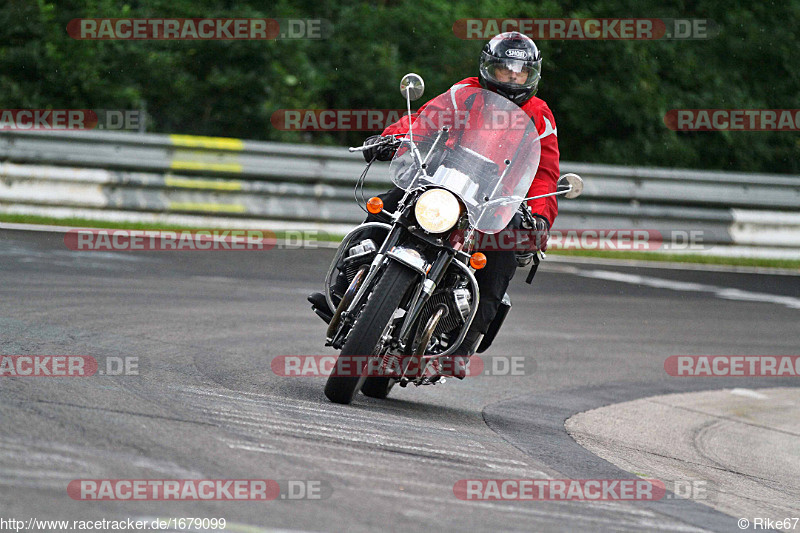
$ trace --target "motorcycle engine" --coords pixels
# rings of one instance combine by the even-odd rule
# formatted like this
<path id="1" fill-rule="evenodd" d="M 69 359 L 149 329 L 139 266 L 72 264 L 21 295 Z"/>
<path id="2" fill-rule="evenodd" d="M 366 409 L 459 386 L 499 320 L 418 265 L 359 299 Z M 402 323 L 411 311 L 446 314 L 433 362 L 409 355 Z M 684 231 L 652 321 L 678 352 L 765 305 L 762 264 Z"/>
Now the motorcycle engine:
<path id="1" fill-rule="evenodd" d="M 450 290 L 436 291 L 430 298 L 421 312 L 419 324 L 423 325 L 427 323 L 430 317 L 440 305 L 446 305 L 448 313 L 440 320 L 434 331 L 433 337 L 445 341 L 443 348 L 449 347 L 449 342 L 454 341 L 470 313 L 470 305 L 473 297 L 467 288 L 458 288 Z"/>
<path id="2" fill-rule="evenodd" d="M 346 277 L 348 285 L 351 283 L 355 275 L 361 266 L 372 261 L 377 250 L 375 242 L 371 239 L 366 239 L 349 249 L 347 256 L 343 260 L 343 264 L 340 269 Z"/>

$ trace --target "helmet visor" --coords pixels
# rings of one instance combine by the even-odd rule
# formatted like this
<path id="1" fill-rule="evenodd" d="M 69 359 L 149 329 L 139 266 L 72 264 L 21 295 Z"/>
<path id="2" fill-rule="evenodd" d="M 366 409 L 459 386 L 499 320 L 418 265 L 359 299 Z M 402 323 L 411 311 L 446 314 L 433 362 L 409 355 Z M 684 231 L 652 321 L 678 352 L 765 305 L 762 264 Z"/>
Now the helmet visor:
<path id="1" fill-rule="evenodd" d="M 541 64 L 541 60 L 536 61 L 505 58 L 498 58 L 482 51 L 480 66 L 481 72 L 484 78 L 498 85 L 510 88 L 530 88 L 536 85 L 540 78 Z"/>

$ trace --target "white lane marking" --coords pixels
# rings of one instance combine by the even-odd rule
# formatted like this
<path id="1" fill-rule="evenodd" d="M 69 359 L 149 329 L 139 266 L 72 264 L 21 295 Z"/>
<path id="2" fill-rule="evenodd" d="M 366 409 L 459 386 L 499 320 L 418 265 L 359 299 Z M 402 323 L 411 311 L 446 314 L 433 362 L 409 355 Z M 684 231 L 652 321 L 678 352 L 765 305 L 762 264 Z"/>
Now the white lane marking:
<path id="1" fill-rule="evenodd" d="M 355 422 L 367 422 L 373 425 L 378 424 L 393 426 L 399 425 L 414 427 L 416 431 L 433 432 L 458 432 L 455 428 L 435 426 L 424 426 L 420 424 L 420 420 L 406 416 L 397 416 L 390 413 L 381 413 L 382 419 L 377 419 L 373 416 L 357 414 L 349 410 L 338 409 L 334 406 L 325 406 L 318 402 L 296 399 L 285 401 L 274 396 L 241 391 L 233 394 L 221 394 L 214 391 L 184 386 L 180 388 L 186 392 L 195 393 L 200 395 L 231 400 L 235 409 L 241 408 L 235 404 L 241 402 L 261 406 L 288 410 L 294 416 L 298 410 L 309 412 L 315 416 L 323 416 L 336 419 L 337 423 L 343 419 L 349 419 Z M 486 448 L 481 444 L 473 440 L 469 445 L 480 448 Z M 258 399 L 246 398 L 240 395 L 257 397 Z"/>
<path id="2" fill-rule="evenodd" d="M 307 295 L 316 290 L 316 288 L 306 287 L 289 287 L 263 286 L 258 289 L 258 290 L 271 293 L 293 295 Z M 213 284 L 218 283 L 241 283 L 249 280 L 243 280 L 239 278 L 216 276 L 191 276 L 190 280 L 202 283 L 209 283 Z"/>
<path id="3" fill-rule="evenodd" d="M 445 498 L 433 496 L 427 496 L 420 498 L 419 494 L 414 494 L 403 491 L 370 487 L 362 489 L 372 494 L 383 495 L 391 498 L 399 496 L 440 504 L 442 509 L 454 503 L 470 505 L 481 507 L 488 511 L 501 511 L 507 515 L 511 513 L 536 516 L 554 519 L 577 520 L 587 521 L 594 524 L 603 523 L 610 523 L 618 528 L 623 527 L 634 526 L 641 530 L 656 530 L 690 532 L 704 532 L 704 530 L 675 521 L 671 523 L 665 523 L 664 518 L 650 511 L 637 509 L 635 505 L 615 505 L 610 511 L 618 513 L 614 516 L 602 517 L 592 514 L 584 514 L 572 511 L 562 513 L 557 511 L 556 505 L 573 503 L 571 502 L 545 502 L 555 504 L 544 508 L 538 508 L 526 504 L 529 502 L 512 502 L 477 500 L 463 500 L 455 498 Z M 580 503 L 587 507 L 601 507 L 605 510 L 609 510 L 609 506 L 603 502 L 585 501 Z"/>
<path id="4" fill-rule="evenodd" d="M 45 471 L 39 471 L 28 469 L 16 469 L 2 468 L 2 477 L 0 477 L 0 485 L 14 485 L 19 480 L 32 480 L 37 478 L 46 480 L 73 479 L 75 478 L 75 471 L 65 472 L 61 472 L 53 470 Z"/>
<path id="5" fill-rule="evenodd" d="M 212 283 L 221 282 L 239 282 L 242 280 L 235 278 L 231 277 L 215 276 L 190 276 L 190 280 L 202 282 L 208 282 Z"/>
<path id="6" fill-rule="evenodd" d="M 296 457 L 318 461 L 323 456 L 313 453 L 290 452 L 285 450 L 278 450 L 269 446 L 238 441 L 223 440 L 226 446 L 234 450 L 242 450 L 250 452 L 273 454 L 280 454 L 281 456 Z M 553 479 L 542 471 L 528 468 L 511 467 L 486 463 L 486 466 L 495 470 L 499 470 L 508 475 L 512 474 L 521 476 L 527 479 Z M 326 455 L 324 460 L 334 463 L 341 463 L 346 465 L 362 467 L 372 471 L 375 467 L 375 463 L 367 463 Z M 374 480 L 374 476 L 363 476 L 356 474 L 351 470 L 344 471 L 336 470 L 326 467 L 325 473 L 337 473 L 345 476 L 368 477 Z M 433 484 L 420 481 L 415 481 L 410 478 L 404 478 L 403 483 L 434 486 Z M 431 458 L 424 458 L 416 457 L 413 459 L 432 464 Z M 479 465 L 474 468 L 481 468 Z M 343 449 L 341 447 L 334 448 Z"/>
<path id="7" fill-rule="evenodd" d="M 765 399 L 769 399 L 769 397 L 765 395 L 750 389 L 739 388 L 735 388 L 730 391 L 730 394 L 741 396 L 748 397 L 761 400 Z"/>
<path id="8" fill-rule="evenodd" d="M 270 451 L 269 446 L 251 442 L 232 440 L 224 436 L 221 440 L 230 448 L 238 448 L 246 451 L 284 456 L 296 457 L 318 461 L 322 457 L 329 461 L 362 466 L 370 469 L 374 468 L 374 464 L 367 464 L 345 459 L 337 458 L 332 454 L 321 455 L 316 453 L 291 452 L 284 449 Z M 551 479 L 548 474 L 530 467 L 519 467 L 492 465 L 492 476 L 496 476 L 499 468 L 503 473 L 509 475 L 513 472 L 526 478 L 536 478 Z M 450 463 L 446 457 L 431 455 L 426 456 L 417 454 L 402 460 L 409 462 L 423 463 L 434 468 L 450 467 Z M 328 442 L 319 440 L 309 445 L 315 448 L 325 448 L 330 449 L 337 453 L 352 453 L 353 447 L 347 443 L 332 441 Z M 394 451 L 390 449 L 379 449 L 372 452 L 382 456 L 390 456 Z M 480 470 L 486 468 L 482 465 L 476 464 L 468 467 L 475 470 Z"/>
<path id="9" fill-rule="evenodd" d="M 224 417 L 231 416 L 245 417 L 252 420 L 269 423 L 277 421 L 274 416 L 275 406 L 266 404 L 261 405 L 271 409 L 270 413 L 246 411 L 234 404 L 225 409 L 218 405 L 211 407 L 201 407 L 202 411 Z M 329 415 L 331 425 L 314 418 L 313 425 L 303 424 L 313 420 L 305 419 L 299 421 L 294 418 L 298 409 L 288 410 L 292 418 L 282 420 L 288 424 L 298 424 L 303 426 L 316 428 L 323 427 L 330 427 L 334 429 L 349 431 L 350 427 L 344 425 L 339 417 Z M 415 431 L 420 431 L 428 433 L 441 433 L 434 427 L 422 426 L 402 421 L 384 421 L 365 418 L 353 421 L 358 423 L 367 422 L 374 426 L 378 425 L 396 428 L 400 426 L 413 427 Z M 476 448 L 480 450 L 486 450 L 486 446 L 472 440 L 465 440 L 461 435 L 459 447 L 464 448 Z M 404 441 L 409 440 L 404 437 Z"/>
<path id="10" fill-rule="evenodd" d="M 339 470 L 326 467 L 324 471 L 325 475 L 331 477 L 335 476 L 345 478 L 349 478 L 364 479 L 373 482 L 377 482 L 384 486 L 386 479 L 379 477 L 376 481 L 376 465 L 365 465 L 367 474 L 354 469 L 343 470 Z M 413 479 L 409 477 L 404 477 L 395 481 L 403 486 L 412 485 L 434 489 L 438 492 L 452 491 L 452 486 L 442 483 L 438 483 L 427 481 L 422 478 Z M 388 471 L 392 471 L 393 465 L 388 463 L 384 465 Z M 392 475 L 388 472 L 386 478 Z"/>
<path id="11" fill-rule="evenodd" d="M 245 443 L 233 441 L 227 442 L 223 440 L 230 449 L 238 449 L 251 452 L 270 454 L 278 454 L 282 457 L 287 456 L 292 457 L 296 457 L 313 461 L 318 461 L 322 459 L 327 462 L 341 463 L 351 466 L 363 467 L 369 470 L 373 470 L 376 464 L 365 463 L 352 460 L 338 458 L 330 456 L 321 456 L 320 454 L 291 452 L 284 450 L 278 450 L 270 447 L 259 445 L 254 445 L 251 443 Z M 327 466 L 325 472 L 332 472 Z"/>
<path id="12" fill-rule="evenodd" d="M 399 443 L 393 435 L 359 430 L 359 435 L 368 438 L 352 439 L 353 429 L 342 423 L 352 422 L 360 424 L 367 421 L 373 426 L 378 425 L 390 427 L 412 427 L 417 431 L 442 435 L 442 431 L 456 432 L 455 428 L 443 428 L 436 426 L 420 426 L 418 420 L 388 415 L 389 420 L 376 420 L 372 417 L 361 415 L 350 415 L 333 411 L 329 408 L 320 409 L 318 403 L 305 400 L 281 401 L 270 395 L 245 392 L 227 394 L 186 386 L 182 390 L 231 402 L 229 406 L 222 406 L 217 399 L 213 407 L 200 406 L 200 410 L 213 416 L 227 418 L 229 422 L 243 426 L 248 430 L 260 434 L 271 434 L 267 430 L 326 436 L 340 441 L 384 445 L 389 453 L 405 450 L 427 453 L 427 459 L 438 462 L 457 456 L 484 463 L 488 468 L 530 472 L 527 462 L 499 458 L 483 444 L 473 439 L 481 437 L 474 434 L 465 440 L 462 434 L 458 444 L 443 450 L 426 446 L 427 440 L 404 438 Z M 312 425 L 308 420 L 295 420 L 298 411 L 310 410 L 315 418 Z M 268 407 L 270 414 L 259 411 L 242 410 L 242 405 L 235 402 L 242 402 L 251 407 Z M 275 420 L 276 406 L 278 411 L 286 409 L 293 418 Z M 244 398 L 238 394 L 254 396 L 259 399 Z M 320 415 L 332 420 L 318 421 Z M 343 443 L 332 447 L 340 448 L 348 445 Z M 316 407 L 307 406 L 302 403 L 312 404 Z M 239 443 L 250 446 L 254 443 Z M 263 449 L 253 450 L 268 453 Z M 353 420 L 341 420 L 341 418 L 350 418 Z"/>
<path id="13" fill-rule="evenodd" d="M 486 462 L 488 463 L 484 463 L 486 467 L 494 471 L 500 470 L 504 473 L 510 474 L 513 473 L 524 478 L 549 479 L 554 479 L 543 471 L 533 470 L 527 467 L 510 467 L 506 465 L 500 465 Z"/>
<path id="14" fill-rule="evenodd" d="M 455 450 L 456 446 L 441 448 L 437 448 L 421 445 L 409 445 L 407 440 L 399 442 L 390 435 L 360 431 L 359 436 L 354 436 L 352 428 L 335 428 L 294 422 L 286 420 L 281 421 L 256 418 L 251 415 L 217 412 L 216 414 L 224 416 L 226 420 L 237 425 L 251 428 L 257 432 L 269 434 L 268 429 L 321 437 L 330 438 L 353 443 L 377 445 L 390 452 L 411 452 L 427 454 L 433 458 L 446 459 L 451 457 L 479 461 L 492 461 L 521 466 L 528 466 L 523 462 L 495 457 L 491 455 L 475 453 L 458 446 L 458 449 L 468 453 L 462 453 Z"/>
<path id="15" fill-rule="evenodd" d="M 245 441 L 234 440 L 224 437 L 219 437 L 216 439 L 226 444 L 229 448 L 236 449 L 241 449 L 249 451 L 254 451 L 262 453 L 283 453 L 283 451 L 264 443 L 256 443 Z"/>
<path id="16" fill-rule="evenodd" d="M 435 434 L 440 436 L 445 432 L 444 437 L 450 437 L 452 429 L 433 426 L 422 425 L 411 419 L 386 416 L 381 419 L 360 415 L 351 415 L 319 409 L 308 408 L 303 406 L 294 406 L 290 404 L 279 405 L 268 404 L 260 404 L 273 410 L 282 411 L 293 418 L 297 416 L 298 412 L 307 411 L 311 411 L 311 416 L 306 416 L 306 420 L 314 420 L 317 424 L 322 416 L 326 421 L 332 422 L 339 426 L 344 422 L 348 422 L 360 424 L 367 423 L 372 427 L 401 428 L 412 428 L 416 433 Z M 476 436 L 472 435 L 463 446 L 485 449 L 484 445 L 474 440 Z M 241 411 L 240 406 L 233 404 L 232 409 Z M 303 412 L 303 416 L 309 414 Z"/>
<path id="17" fill-rule="evenodd" d="M 757 267 L 692 263 L 685 263 L 666 261 L 631 259 L 618 259 L 561 255 L 555 254 L 548 254 L 547 259 L 542 268 L 559 269 L 559 263 L 574 264 L 646 268 L 660 270 L 698 271 L 713 272 L 759 274 L 790 276 L 800 276 L 800 269 L 775 268 L 771 267 Z M 725 256 L 730 254 L 720 254 Z"/>
<path id="18" fill-rule="evenodd" d="M 598 279 L 671 290 L 687 292 L 705 292 L 710 293 L 721 299 L 741 301 L 769 303 L 781 305 L 791 309 L 800 309 L 800 299 L 792 297 L 737 289 L 704 284 L 671 280 L 610 271 L 598 270 L 569 269 L 570 273 L 583 277 Z"/>

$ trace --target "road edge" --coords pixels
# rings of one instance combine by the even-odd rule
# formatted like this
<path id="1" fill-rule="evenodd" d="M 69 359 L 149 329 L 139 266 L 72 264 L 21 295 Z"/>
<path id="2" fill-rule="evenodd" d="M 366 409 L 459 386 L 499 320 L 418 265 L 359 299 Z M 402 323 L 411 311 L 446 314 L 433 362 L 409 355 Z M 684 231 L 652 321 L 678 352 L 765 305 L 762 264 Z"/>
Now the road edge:
<path id="1" fill-rule="evenodd" d="M 520 451 L 571 479 L 639 479 L 636 475 L 621 469 L 578 444 L 568 433 L 565 427 L 566 420 L 575 414 L 618 403 L 660 395 L 741 387 L 756 388 L 783 386 L 798 386 L 795 378 L 765 378 L 743 382 L 739 379 L 694 378 L 682 381 L 673 380 L 641 383 L 620 382 L 534 394 L 521 395 L 484 406 L 482 413 L 483 420 L 489 428 Z M 655 502 L 633 502 L 654 512 L 693 526 L 725 533 L 740 530 L 735 518 L 695 501 L 676 499 L 662 499 Z"/>

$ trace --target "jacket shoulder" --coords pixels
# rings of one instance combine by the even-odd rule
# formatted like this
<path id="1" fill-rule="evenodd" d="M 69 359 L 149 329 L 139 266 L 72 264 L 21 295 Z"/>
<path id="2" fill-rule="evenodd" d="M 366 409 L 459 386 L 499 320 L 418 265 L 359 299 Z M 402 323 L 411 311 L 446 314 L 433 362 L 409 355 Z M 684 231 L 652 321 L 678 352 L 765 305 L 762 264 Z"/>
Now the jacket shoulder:
<path id="1" fill-rule="evenodd" d="M 547 117 L 552 121 L 554 121 L 553 113 L 545 101 L 539 98 L 534 96 L 527 101 L 522 107 L 530 115 L 536 114 L 537 115 L 541 115 Z"/>
<path id="2" fill-rule="evenodd" d="M 472 87 L 476 87 L 480 88 L 481 86 L 477 77 L 469 77 L 460 81 L 453 85 L 467 85 Z"/>

